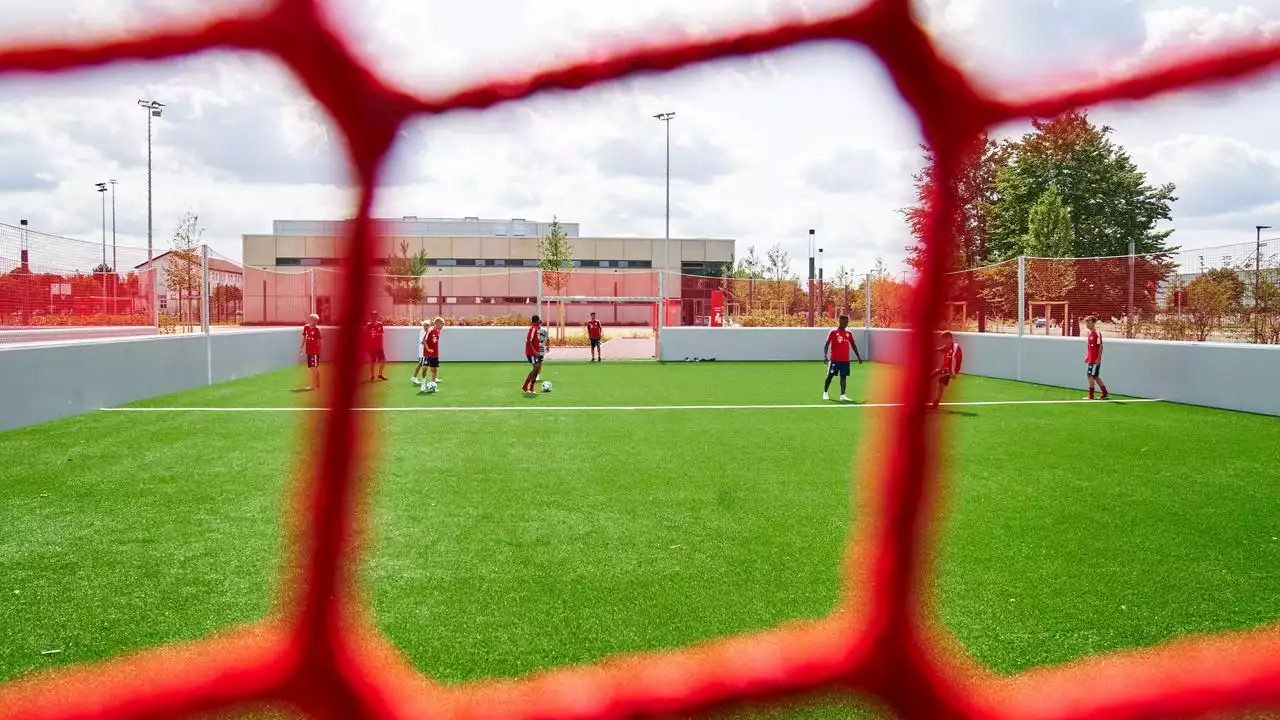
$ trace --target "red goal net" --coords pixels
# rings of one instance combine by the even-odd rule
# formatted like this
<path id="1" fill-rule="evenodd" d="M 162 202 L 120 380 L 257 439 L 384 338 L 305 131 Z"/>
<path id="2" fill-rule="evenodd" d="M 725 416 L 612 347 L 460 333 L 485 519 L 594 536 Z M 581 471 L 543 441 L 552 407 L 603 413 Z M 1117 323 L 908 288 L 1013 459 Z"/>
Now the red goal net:
<path id="1" fill-rule="evenodd" d="M 1016 101 L 986 95 L 940 53 L 916 21 L 906 0 L 878 0 L 839 16 L 785 23 L 709 39 L 639 43 L 576 64 L 507 77 L 441 97 L 416 97 L 388 85 L 359 63 L 331 29 L 318 0 L 279 0 L 258 11 L 126 39 L 0 49 L 0 74 L 61 72 L 116 61 L 151 60 L 228 49 L 265 53 L 288 65 L 345 136 L 354 177 L 362 187 L 342 279 L 336 385 L 329 392 L 309 473 L 297 497 L 298 516 L 280 611 L 260 623 L 187 646 L 157 649 L 88 667 L 77 667 L 0 686 L 0 718 L 174 718 L 279 702 L 321 718 L 377 717 L 594 718 L 692 714 L 752 700 L 774 700 L 837 692 L 859 693 L 905 718 L 1154 718 L 1280 707 L 1280 632 L 1273 629 L 1179 640 L 1150 650 L 1118 652 L 1009 677 L 998 677 L 967 659 L 931 616 L 931 562 L 940 480 L 936 461 L 940 427 L 924 410 L 935 343 L 930 333 L 943 323 L 947 298 L 944 275 L 956 198 L 946 193 L 931 203 L 922 270 L 903 310 L 911 333 L 893 424 L 870 441 L 886 445 L 867 470 L 859 534 L 850 540 L 845 599 L 831 616 L 672 652 L 638 654 L 586 667 L 550 670 L 529 678 L 445 687 L 420 676 L 374 629 L 353 581 L 362 484 L 367 478 L 367 415 L 351 411 L 361 401 L 358 331 L 374 299 L 372 230 L 369 218 L 385 157 L 406 121 L 418 116 L 490 107 L 548 90 L 577 89 L 640 73 L 666 71 L 719 58 L 768 52 L 815 40 L 863 44 L 878 56 L 938 158 L 939 187 L 949 187 L 961 153 L 984 129 L 1018 118 L 1043 117 L 1109 100 L 1140 100 L 1181 88 L 1239 79 L 1280 62 L 1280 39 L 1155 66 L 1103 83 Z"/>

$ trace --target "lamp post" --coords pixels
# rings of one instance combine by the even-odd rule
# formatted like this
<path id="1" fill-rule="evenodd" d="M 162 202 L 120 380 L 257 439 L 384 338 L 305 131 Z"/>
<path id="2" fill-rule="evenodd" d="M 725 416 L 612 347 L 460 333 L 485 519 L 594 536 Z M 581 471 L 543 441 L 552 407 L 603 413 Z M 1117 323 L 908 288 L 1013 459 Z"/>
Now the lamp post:
<path id="1" fill-rule="evenodd" d="M 664 123 L 666 139 L 666 197 L 665 208 L 664 253 L 663 268 L 660 272 L 658 277 L 660 309 L 658 320 L 658 327 L 665 325 L 666 301 L 664 275 L 669 265 L 670 217 L 670 122 L 675 116 L 675 112 L 663 112 L 652 116 Z"/>
<path id="2" fill-rule="evenodd" d="M 1254 326 L 1256 343 L 1262 341 L 1261 333 L 1259 311 L 1260 289 L 1260 271 L 1262 246 L 1261 233 L 1262 229 L 1271 229 L 1271 226 L 1255 225 L 1256 237 L 1255 266 L 1255 273 L 1253 293 Z"/>
<path id="3" fill-rule="evenodd" d="M 818 303 L 819 313 L 826 317 L 826 308 L 824 295 L 825 289 L 822 258 L 823 258 L 823 248 L 819 247 L 818 250 Z"/>
<path id="4" fill-rule="evenodd" d="M 150 296 L 150 302 L 152 310 L 152 324 L 158 326 L 159 322 L 158 309 L 158 274 L 153 265 L 153 228 L 152 201 L 152 119 L 162 116 L 163 103 L 153 100 L 138 100 L 136 104 L 148 111 L 147 118 L 147 250 L 148 268 L 152 278 Z"/>
<path id="5" fill-rule="evenodd" d="M 107 274 L 106 251 L 106 193 L 108 189 L 107 183 L 95 183 L 95 186 L 102 199 L 102 262 L 100 266 L 100 272 L 102 280 L 102 294 L 104 309 L 105 312 L 106 296 L 106 289 L 105 287 Z"/>
<path id="6" fill-rule="evenodd" d="M 813 327 L 815 323 L 814 307 L 815 275 L 815 229 L 810 228 L 808 232 L 809 236 L 808 259 L 808 326 Z"/>

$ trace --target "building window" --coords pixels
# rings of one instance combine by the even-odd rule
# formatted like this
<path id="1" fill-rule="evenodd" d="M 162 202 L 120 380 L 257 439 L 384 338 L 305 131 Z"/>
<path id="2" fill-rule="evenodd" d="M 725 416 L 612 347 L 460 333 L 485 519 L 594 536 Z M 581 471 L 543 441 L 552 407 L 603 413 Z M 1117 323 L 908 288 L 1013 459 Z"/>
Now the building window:
<path id="1" fill-rule="evenodd" d="M 506 266 L 506 259 L 492 259 L 494 260 L 487 261 L 493 266 Z"/>
<path id="2" fill-rule="evenodd" d="M 457 266 L 457 260 L 450 258 L 439 258 L 436 263 L 439 266 Z"/>
<path id="3" fill-rule="evenodd" d="M 498 227 L 494 229 L 494 236 L 505 237 L 506 235 L 506 229 L 502 227 Z"/>
<path id="4" fill-rule="evenodd" d="M 521 261 L 523 267 L 538 267 L 538 261 L 534 260 L 526 259 Z"/>
<path id="5" fill-rule="evenodd" d="M 474 259 L 474 265 L 480 267 L 485 266 L 488 262 L 484 259 Z"/>
<path id="6" fill-rule="evenodd" d="M 610 261 L 604 260 L 600 261 L 599 262 L 599 267 L 605 268 L 610 267 Z"/>

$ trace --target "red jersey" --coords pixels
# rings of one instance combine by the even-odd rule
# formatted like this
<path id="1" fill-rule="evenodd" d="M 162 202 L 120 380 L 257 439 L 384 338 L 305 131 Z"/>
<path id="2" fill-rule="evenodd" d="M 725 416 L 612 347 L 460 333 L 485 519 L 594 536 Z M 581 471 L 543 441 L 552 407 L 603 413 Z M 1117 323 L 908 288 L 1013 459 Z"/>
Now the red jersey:
<path id="1" fill-rule="evenodd" d="M 423 346 L 424 357 L 431 358 L 439 358 L 439 350 L 440 330 L 433 327 L 426 333 L 424 340 L 424 348 Z"/>
<path id="2" fill-rule="evenodd" d="M 321 334 L 320 327 L 308 324 L 303 327 L 303 340 L 306 355 L 320 355 Z"/>
<path id="3" fill-rule="evenodd" d="M 543 349 L 541 346 L 540 329 L 538 325 L 531 325 L 526 334 L 525 352 L 526 356 L 538 356 L 544 354 Z"/>
<path id="4" fill-rule="evenodd" d="M 837 328 L 830 331 L 827 341 L 830 347 L 830 360 L 833 362 L 850 362 L 851 358 L 851 350 L 854 343 L 853 333 L 847 329 L 842 330 Z"/>
<path id="5" fill-rule="evenodd" d="M 941 364 L 939 369 L 952 375 L 959 375 L 962 364 L 962 351 L 958 343 L 954 343 L 937 348 L 943 355 Z"/>
<path id="6" fill-rule="evenodd" d="M 367 338 L 370 348 L 379 349 L 383 347 L 384 327 L 383 321 L 377 320 L 369 322 L 366 326 L 366 332 Z"/>
<path id="7" fill-rule="evenodd" d="M 602 326 L 597 320 L 590 320 L 586 325 L 589 339 L 601 339 L 602 335 Z"/>
<path id="8" fill-rule="evenodd" d="M 1086 364 L 1097 364 L 1101 363 L 1102 351 L 1102 341 L 1101 336 L 1095 329 L 1088 332 L 1087 343 Z"/>

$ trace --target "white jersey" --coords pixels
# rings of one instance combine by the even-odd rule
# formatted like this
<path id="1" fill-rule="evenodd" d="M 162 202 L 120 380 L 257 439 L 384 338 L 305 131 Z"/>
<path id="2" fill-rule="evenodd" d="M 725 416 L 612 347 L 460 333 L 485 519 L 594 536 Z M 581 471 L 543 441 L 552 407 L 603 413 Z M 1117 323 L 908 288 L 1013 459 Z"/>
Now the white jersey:
<path id="1" fill-rule="evenodd" d="M 417 346 L 417 354 L 420 360 L 424 357 L 423 352 L 423 348 L 428 331 L 427 328 L 420 328 Z"/>

